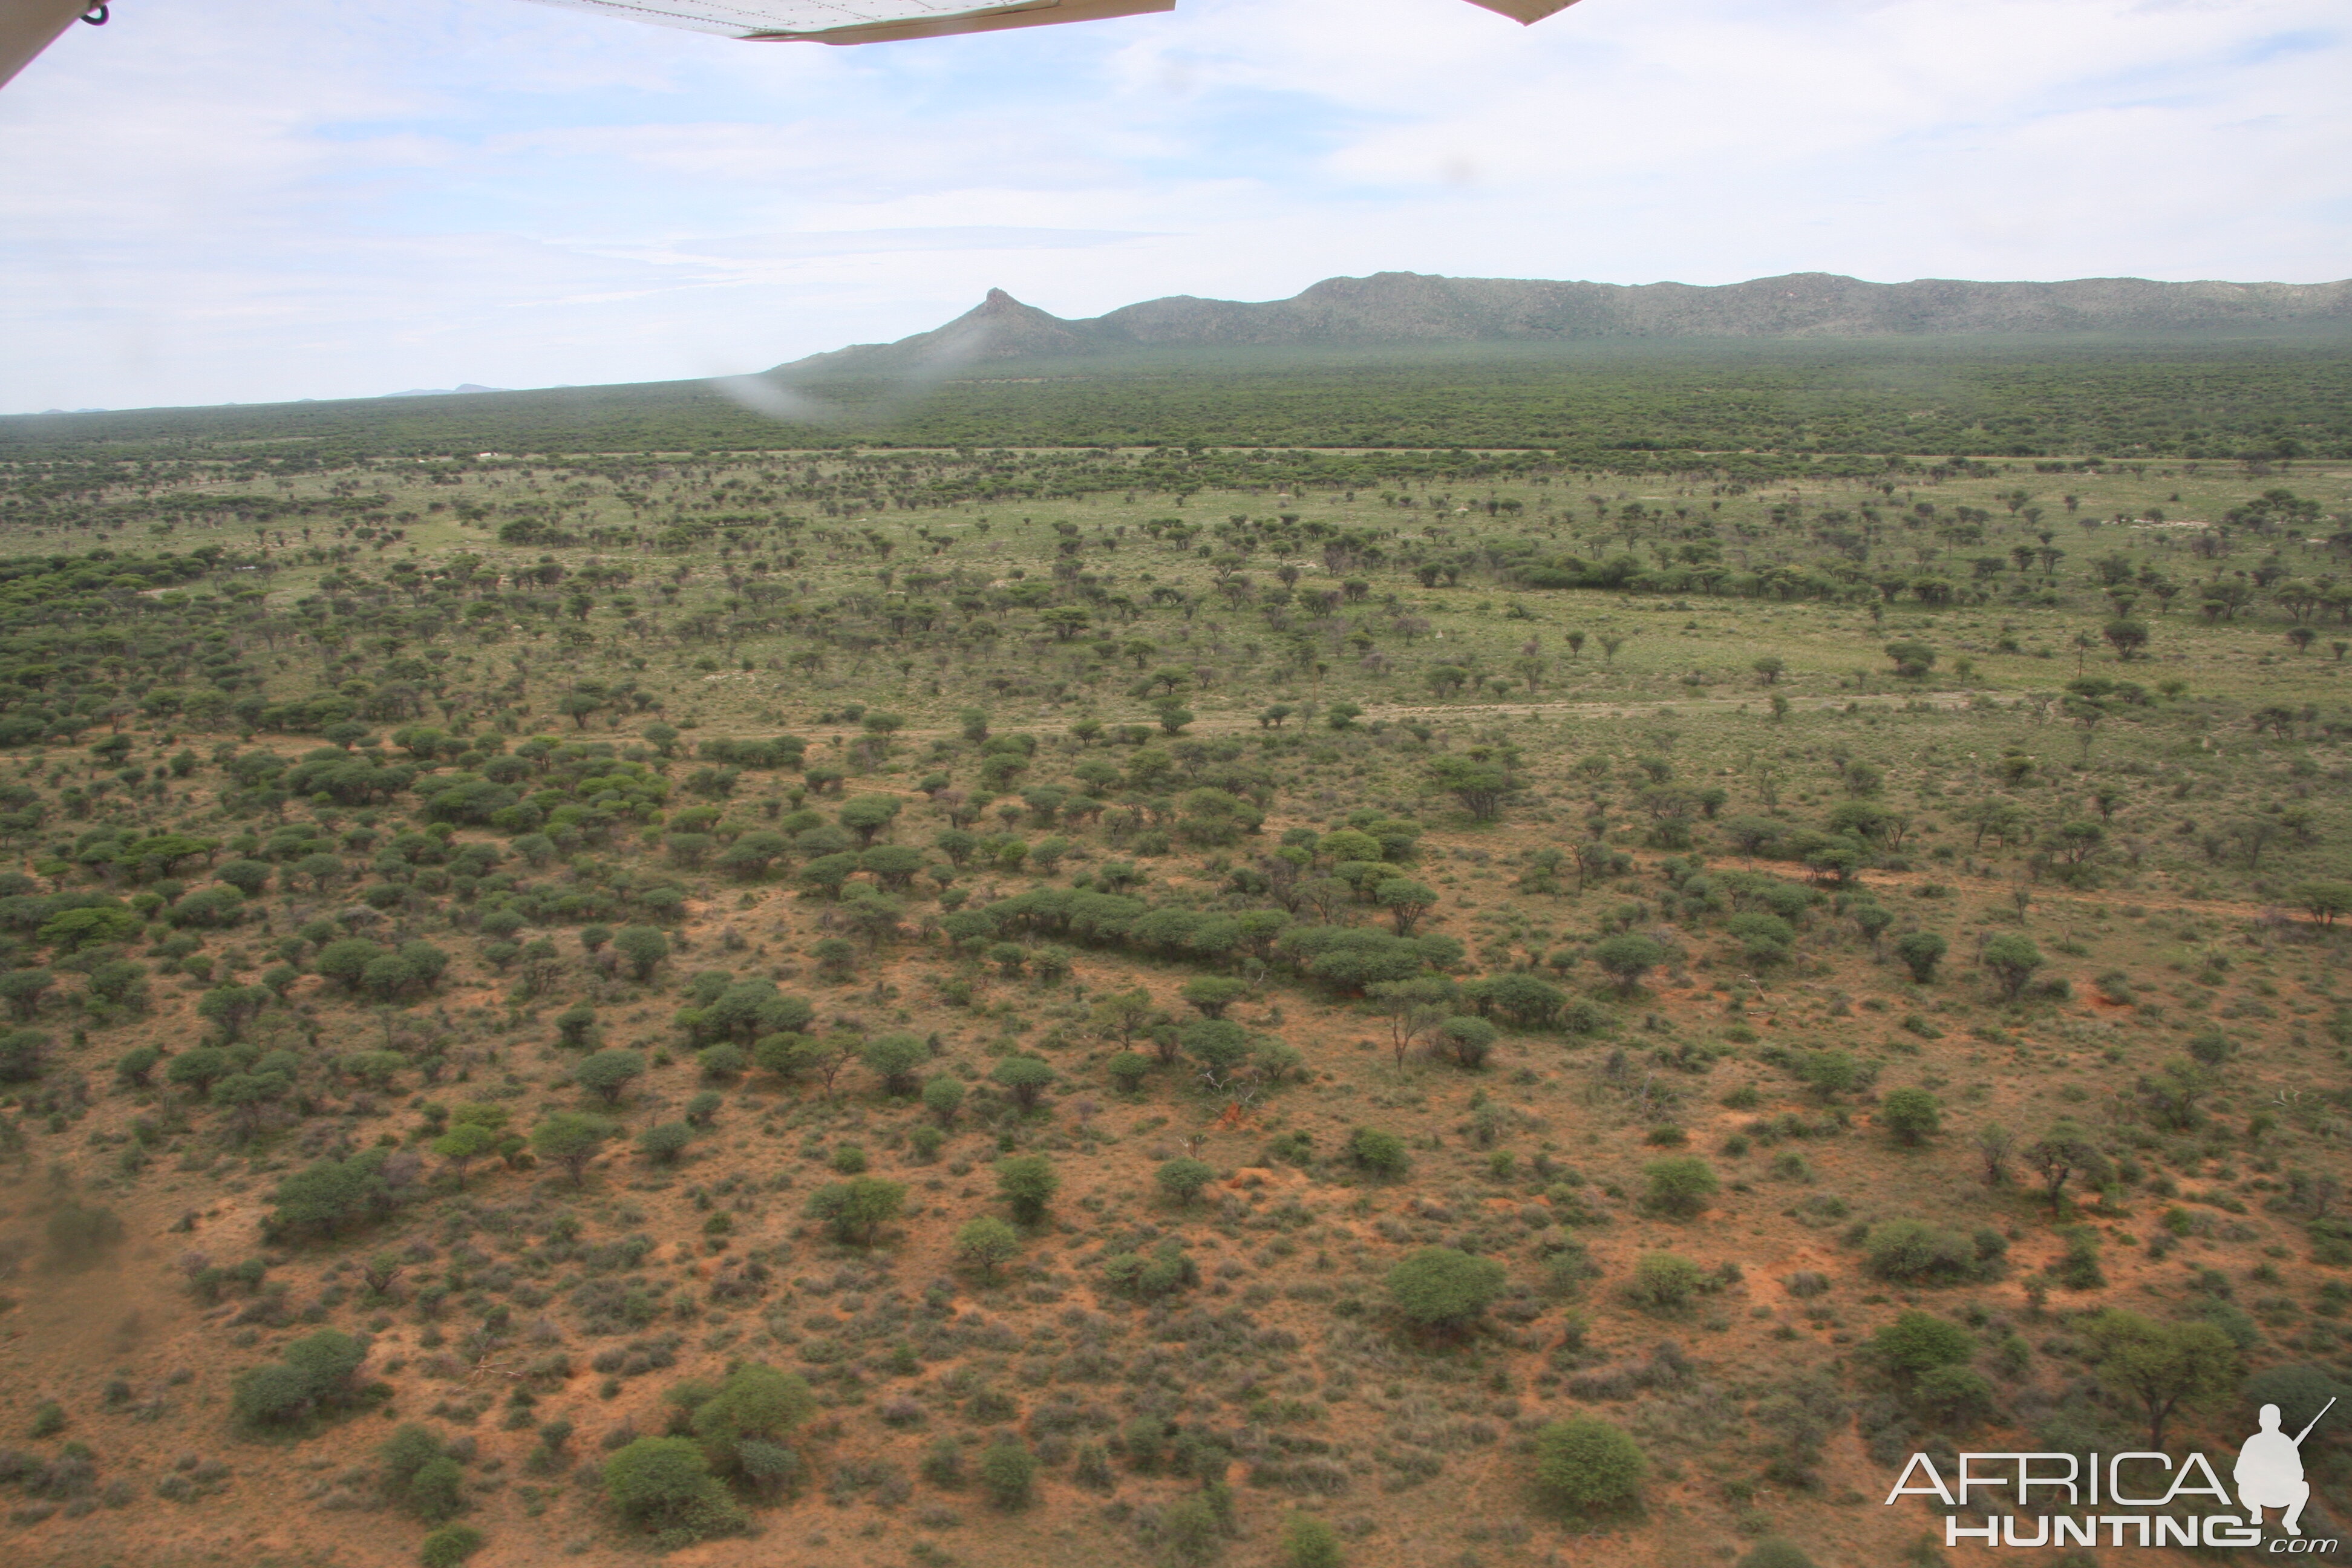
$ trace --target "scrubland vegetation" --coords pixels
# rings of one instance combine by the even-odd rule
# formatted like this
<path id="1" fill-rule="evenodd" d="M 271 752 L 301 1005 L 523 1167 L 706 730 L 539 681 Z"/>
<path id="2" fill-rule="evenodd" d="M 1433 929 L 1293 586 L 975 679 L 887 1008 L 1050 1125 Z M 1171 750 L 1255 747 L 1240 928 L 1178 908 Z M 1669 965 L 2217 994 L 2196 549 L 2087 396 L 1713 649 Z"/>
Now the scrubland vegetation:
<path id="1" fill-rule="evenodd" d="M 2343 1211 L 2352 995 L 2344 990 L 2352 475 L 2287 456 L 1562 458 L 1557 451 L 865 448 L 455 455 L 163 439 L 0 452 L 0 1161 L 6 1162 L 1 1535 L 10 1562 L 545 1563 L 565 1558 L 874 1563 L 1939 1563 L 1938 1515 L 1880 1500 L 1915 1449 L 2232 1450 L 2269 1400 L 2296 1426 L 2352 1382 L 2352 1222 Z M 2317 1532 L 2346 1505 L 2347 1447 L 2327 1423 L 2306 1445 Z"/>

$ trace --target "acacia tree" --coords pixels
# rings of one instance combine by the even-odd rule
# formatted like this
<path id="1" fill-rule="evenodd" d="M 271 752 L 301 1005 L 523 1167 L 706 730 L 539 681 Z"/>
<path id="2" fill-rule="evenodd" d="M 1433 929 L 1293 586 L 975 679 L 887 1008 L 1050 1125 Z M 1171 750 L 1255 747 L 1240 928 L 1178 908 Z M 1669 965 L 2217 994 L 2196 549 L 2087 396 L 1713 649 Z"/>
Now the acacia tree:
<path id="1" fill-rule="evenodd" d="M 1667 958 L 1664 948 L 1652 938 L 1631 932 L 1611 937 L 1593 947 L 1592 957 L 1597 965 L 1616 981 L 1622 995 L 1632 996 L 1644 976 Z"/>
<path id="2" fill-rule="evenodd" d="M 2071 1178 L 2079 1174 L 2088 1185 L 2103 1185 L 2113 1176 L 2113 1164 L 2083 1127 L 2070 1120 L 2060 1120 L 2022 1152 L 2025 1163 L 2040 1175 L 2054 1215 L 2062 1205 L 2063 1190 Z"/>
<path id="3" fill-rule="evenodd" d="M 2044 962 L 2035 943 L 2022 933 L 2010 932 L 1995 938 L 1986 945 L 1980 956 L 1981 964 L 1994 974 L 2007 1001 L 2015 1001 Z"/>
<path id="4" fill-rule="evenodd" d="M 1402 1068 L 1413 1040 L 1444 1022 L 1449 1015 L 1444 1004 L 1455 990 L 1452 982 L 1441 976 L 1424 976 L 1410 980 L 1376 982 L 1366 990 L 1376 1009 L 1388 1018 L 1397 1068 Z"/>
<path id="5" fill-rule="evenodd" d="M 1507 768 L 1475 752 L 1469 756 L 1439 758 L 1432 766 L 1432 780 L 1439 788 L 1454 795 L 1469 815 L 1476 821 L 1492 821 L 1500 816 L 1503 802 L 1514 785 Z"/>
<path id="6" fill-rule="evenodd" d="M 2148 1448 L 2161 1452 L 2168 1418 L 2179 1405 L 2224 1389 L 2234 1382 L 2237 1361 L 2235 1346 L 2217 1326 L 2204 1321 L 2157 1322 L 2129 1312 L 2109 1308 L 2092 1322 L 2091 1336 L 2102 1353 L 2097 1371 L 2102 1381 L 2141 1404 L 2148 1420 Z"/>
<path id="7" fill-rule="evenodd" d="M 559 1112 L 541 1121 L 531 1131 L 531 1147 L 540 1156 L 563 1166 L 576 1187 L 583 1184 L 586 1165 L 613 1131 L 611 1125 L 601 1119 L 579 1112 Z"/>

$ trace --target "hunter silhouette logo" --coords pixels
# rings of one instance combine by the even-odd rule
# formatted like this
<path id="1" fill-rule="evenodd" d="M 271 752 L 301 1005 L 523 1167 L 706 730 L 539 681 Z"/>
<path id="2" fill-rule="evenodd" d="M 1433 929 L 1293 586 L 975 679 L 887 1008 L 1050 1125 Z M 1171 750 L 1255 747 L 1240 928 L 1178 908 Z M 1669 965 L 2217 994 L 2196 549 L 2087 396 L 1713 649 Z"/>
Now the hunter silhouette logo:
<path id="1" fill-rule="evenodd" d="M 2310 1485 L 2304 1476 L 2301 1444 L 2336 1401 L 2333 1397 L 2302 1431 L 2290 1439 L 2281 1430 L 2281 1411 L 2275 1404 L 2263 1404 L 2259 1412 L 2259 1429 L 2242 1447 L 2233 1472 L 2242 1505 L 2246 1508 L 2249 1525 L 2261 1527 L 2265 1508 L 2284 1510 L 2278 1524 L 2290 1536 L 2300 1537 L 2299 1520 L 2310 1494 Z"/>
<path id="2" fill-rule="evenodd" d="M 1915 1453 L 1885 1501 L 1890 1507 L 1906 1496 L 1932 1497 L 1945 1506 L 1945 1546 L 1974 1542 L 1991 1547 L 2034 1548 L 2072 1546 L 2256 1548 L 2273 1555 L 2333 1554 L 2341 1545 L 2336 1537 L 2304 1538 L 2300 1521 L 2312 1491 L 2304 1473 L 2302 1445 L 2336 1401 L 2331 1398 L 2299 1433 L 2286 1434 L 2277 1405 L 2261 1406 L 2258 1430 L 2242 1445 L 2232 1470 L 2235 1500 L 2204 1454 L 2191 1452 L 2184 1461 L 2153 1449 L 2084 1455 L 2063 1452 L 1972 1452 L 1957 1455 L 1957 1471 L 1948 1478 L 1931 1455 Z M 2276 1509 L 2279 1537 L 2264 1541 L 2264 1514 Z M 2190 1513 L 2191 1499 L 2210 1498 L 2210 1513 Z M 1983 1510 L 1983 1523 L 1969 1525 L 1962 1510 Z"/>

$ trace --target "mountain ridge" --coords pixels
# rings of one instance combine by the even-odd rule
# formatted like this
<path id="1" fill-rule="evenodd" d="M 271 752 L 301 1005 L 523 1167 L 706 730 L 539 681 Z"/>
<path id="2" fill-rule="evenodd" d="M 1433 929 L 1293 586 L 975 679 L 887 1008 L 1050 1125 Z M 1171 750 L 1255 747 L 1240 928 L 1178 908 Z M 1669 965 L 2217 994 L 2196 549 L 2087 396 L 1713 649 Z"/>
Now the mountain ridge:
<path id="1" fill-rule="evenodd" d="M 950 371 L 975 362 L 1086 357 L 1146 349 L 1395 345 L 1455 342 L 1539 342 L 1651 338 L 1816 338 L 2066 332 L 2189 332 L 2291 329 L 2352 330 L 2352 280 L 2311 284 L 2158 281 L 2126 278 L 2039 282 L 1919 279 L 1885 285 L 1829 273 L 1801 273 L 1725 285 L 1623 285 L 1540 279 L 1466 279 L 1385 271 L 1364 278 L 1328 278 L 1286 300 L 1255 302 L 1171 296 L 1129 305 L 1093 318 L 1062 319 L 993 288 L 975 309 L 939 328 L 885 344 L 856 344 L 773 367 L 790 373 Z"/>

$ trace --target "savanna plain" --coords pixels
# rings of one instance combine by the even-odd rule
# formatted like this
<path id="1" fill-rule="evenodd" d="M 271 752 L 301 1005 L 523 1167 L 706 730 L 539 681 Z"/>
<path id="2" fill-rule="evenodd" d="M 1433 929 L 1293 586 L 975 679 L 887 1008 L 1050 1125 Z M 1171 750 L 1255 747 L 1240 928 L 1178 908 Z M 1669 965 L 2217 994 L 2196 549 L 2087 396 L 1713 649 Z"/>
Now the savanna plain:
<path id="1" fill-rule="evenodd" d="M 1885 1498 L 1915 1452 L 2233 1453 L 2270 1402 L 2293 1431 L 2352 1386 L 2352 999 L 2342 965 L 2352 897 L 2352 432 L 2275 360 L 2215 358 L 2231 391 L 2168 426 L 2159 374 L 2117 425 L 2114 352 L 2026 375 L 2041 415 L 1955 427 L 1956 451 L 1824 446 L 1801 373 L 1711 369 L 1741 444 L 1710 451 L 1627 370 L 1611 428 L 1656 414 L 1660 439 L 1577 444 L 1578 401 L 1618 371 L 1500 374 L 1457 430 L 1429 387 L 1397 445 L 1333 382 L 1050 383 L 948 388 L 954 436 L 793 431 L 714 414 L 662 445 L 505 404 L 342 406 L 0 427 L 0 1558 L 21 1564 L 1052 1564 L 1965 1566 L 2015 1556 L 1945 1536 L 2005 1508 Z M 2315 1539 L 2352 1506 L 2352 1420 L 2338 1406 L 2304 1444 Z M 1223 389 L 1286 413 L 1283 447 L 1203 426 Z M 1920 394 L 1900 383 L 1845 398 L 1856 429 L 1899 430 Z M 2228 1555 L 2105 1543 L 2040 1554 L 2068 1568 Z M 1037 437 L 1045 405 L 1128 431 L 1083 447 Z M 1496 422 L 1561 438 L 1482 443 Z"/>

